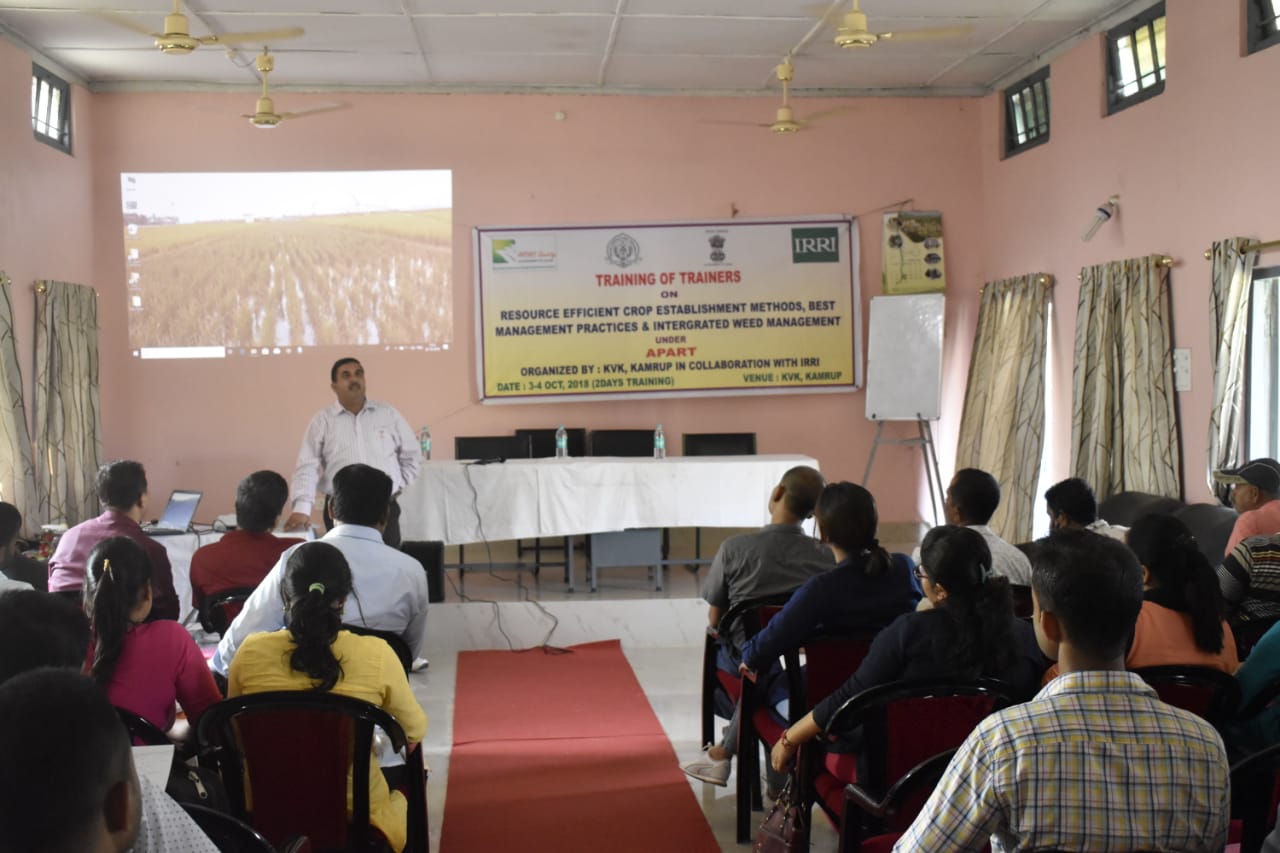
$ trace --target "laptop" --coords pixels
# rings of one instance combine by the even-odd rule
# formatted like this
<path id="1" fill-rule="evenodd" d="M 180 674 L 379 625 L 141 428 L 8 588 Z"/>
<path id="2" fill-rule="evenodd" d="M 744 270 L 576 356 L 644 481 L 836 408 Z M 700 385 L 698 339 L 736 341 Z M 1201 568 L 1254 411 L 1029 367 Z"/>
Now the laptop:
<path id="1" fill-rule="evenodd" d="M 188 532 L 203 492 L 187 490 L 174 490 L 171 495 L 161 518 L 153 525 L 143 526 L 143 531 L 150 536 L 182 535 Z"/>

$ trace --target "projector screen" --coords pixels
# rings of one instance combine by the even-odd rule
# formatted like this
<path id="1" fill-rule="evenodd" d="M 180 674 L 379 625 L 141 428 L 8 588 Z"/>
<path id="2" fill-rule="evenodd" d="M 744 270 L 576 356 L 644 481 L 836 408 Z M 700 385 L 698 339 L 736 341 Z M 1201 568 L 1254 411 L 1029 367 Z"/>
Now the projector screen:
<path id="1" fill-rule="evenodd" d="M 129 339 L 131 353 L 138 358 L 214 358 L 291 354 L 329 346 L 347 351 L 360 346 L 389 350 L 443 350 L 452 343 L 452 184 L 449 170 L 409 171 L 245 173 L 121 173 Z"/>

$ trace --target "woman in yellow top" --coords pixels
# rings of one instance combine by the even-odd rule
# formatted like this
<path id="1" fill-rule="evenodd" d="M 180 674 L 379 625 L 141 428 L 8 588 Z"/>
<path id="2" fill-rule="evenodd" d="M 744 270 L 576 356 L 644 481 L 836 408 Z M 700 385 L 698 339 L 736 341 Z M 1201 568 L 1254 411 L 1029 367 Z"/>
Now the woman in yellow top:
<path id="1" fill-rule="evenodd" d="M 231 662 L 228 678 L 228 696 L 283 690 L 319 690 L 363 700 L 392 714 L 402 727 L 409 742 L 416 745 L 425 735 L 427 719 L 411 690 L 401 664 L 387 643 L 376 637 L 360 636 L 341 629 L 343 608 L 352 588 L 351 572 L 343 554 L 332 545 L 316 541 L 299 546 L 289 558 L 282 588 L 287 628 L 248 636 Z M 390 790 L 374 755 L 370 760 L 370 815 L 372 824 L 385 835 L 394 850 L 403 850 L 407 840 L 407 803 L 402 793 Z"/>

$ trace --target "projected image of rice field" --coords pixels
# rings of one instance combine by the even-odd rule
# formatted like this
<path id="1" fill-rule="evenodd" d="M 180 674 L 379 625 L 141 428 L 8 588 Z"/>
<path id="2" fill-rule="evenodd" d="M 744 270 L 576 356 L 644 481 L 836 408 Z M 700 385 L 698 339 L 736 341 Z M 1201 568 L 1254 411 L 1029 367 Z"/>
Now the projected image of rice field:
<path id="1" fill-rule="evenodd" d="M 140 225 L 125 245 L 138 248 L 138 260 L 128 264 L 127 273 L 139 274 L 130 283 L 130 298 L 139 300 L 129 312 L 131 345 L 138 347 L 217 345 L 245 347 L 424 344 L 446 346 L 452 339 L 451 210 L 406 213 L 377 213 L 248 222 Z"/>

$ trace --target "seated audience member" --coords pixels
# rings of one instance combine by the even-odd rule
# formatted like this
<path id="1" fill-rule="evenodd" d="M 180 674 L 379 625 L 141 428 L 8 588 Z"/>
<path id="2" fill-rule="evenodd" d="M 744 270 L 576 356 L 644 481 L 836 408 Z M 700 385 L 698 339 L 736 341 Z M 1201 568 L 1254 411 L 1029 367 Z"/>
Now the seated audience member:
<path id="1" fill-rule="evenodd" d="M 140 825 L 141 795 L 127 736 L 113 708 L 91 682 L 69 670 L 44 669 L 19 675 L 0 686 L 0 750 L 6 759 L 0 763 L 0 850 L 4 853 L 38 853 L 42 851 L 130 851 L 136 843 Z"/>
<path id="2" fill-rule="evenodd" d="M 44 564 L 23 555 L 19 549 L 18 540 L 22 525 L 22 516 L 17 508 L 11 504 L 0 501 L 0 593 L 9 589 L 33 588 L 44 592 L 47 586 L 47 568 Z"/>
<path id="3" fill-rule="evenodd" d="M 62 535 L 48 564 L 48 588 L 50 592 L 71 593 L 78 597 L 83 587 L 88 554 L 100 541 L 115 536 L 126 536 L 142 546 L 151 562 L 153 603 L 150 619 L 179 619 L 179 604 L 173 583 L 171 566 L 165 548 L 146 534 L 140 524 L 148 505 L 147 482 L 144 467 L 136 461 L 119 460 L 100 467 L 97 476 L 98 497 L 106 509 L 101 515 L 76 525 Z"/>
<path id="4" fill-rule="evenodd" d="M 1242 690 L 1241 707 L 1246 706 L 1280 677 L 1280 622 L 1267 630 L 1253 647 L 1246 660 L 1240 665 L 1235 674 Z M 1236 758 L 1243 758 L 1264 748 L 1280 742 L 1280 702 L 1272 704 L 1251 718 L 1230 723 L 1224 730 L 1226 741 Z"/>
<path id="5" fill-rule="evenodd" d="M 1239 514 L 1225 549 L 1229 555 L 1242 540 L 1255 536 L 1272 536 L 1280 533 L 1280 463 L 1271 458 L 1259 458 L 1233 469 L 1226 469 L 1215 472 L 1214 479 L 1219 482 L 1232 485 L 1231 496 L 1233 507 Z"/>
<path id="6" fill-rule="evenodd" d="M 771 522 L 759 531 L 730 537 L 722 543 L 701 586 L 701 595 L 709 603 L 708 619 L 711 630 L 719 629 L 721 617 L 736 604 L 759 597 L 792 592 L 814 576 L 827 572 L 835 566 L 831 553 L 803 530 L 800 524 L 812 514 L 825 485 L 825 480 L 817 470 L 807 466 L 798 466 L 786 471 L 767 499 Z M 720 744 L 706 744 L 700 758 L 686 764 L 681 768 L 691 776 L 721 786 L 726 785 L 737 740 L 736 708 L 729 706 L 724 696 L 717 691 L 717 714 L 731 721 Z M 721 670 L 737 674 L 740 662 L 740 648 L 746 637 L 740 625 L 734 625 L 732 635 L 720 634 L 717 664 Z"/>
<path id="7" fill-rule="evenodd" d="M 193 727 L 205 709 L 222 698 L 199 648 L 184 627 L 173 620 L 146 621 L 152 605 L 150 564 L 139 544 L 126 537 L 111 537 L 99 543 L 90 554 L 84 609 L 91 622 L 93 633 L 89 673 L 106 692 L 112 704 L 142 716 L 162 731 L 169 731 L 174 739 L 184 739 L 188 733 L 186 723 L 175 730 L 175 700 L 183 709 L 187 722 Z"/>
<path id="8" fill-rule="evenodd" d="M 84 666 L 90 638 L 90 624 L 81 609 L 63 597 L 43 592 L 27 590 L 10 592 L 0 596 L 0 684 L 23 672 L 43 667 L 69 667 L 78 671 Z"/>
<path id="9" fill-rule="evenodd" d="M 914 580 L 912 561 L 902 554 L 889 555 L 876 540 L 878 517 L 873 495 L 861 486 L 845 482 L 828 485 L 821 493 L 814 513 L 821 542 L 829 546 L 837 560 L 836 568 L 814 575 L 794 593 L 783 609 L 754 637 L 741 648 L 741 669 L 760 673 L 765 694 L 773 701 L 784 697 L 786 688 L 776 663 L 780 655 L 822 630 L 856 629 L 877 630 L 914 607 L 921 594 Z M 731 758 L 736 749 L 738 720 L 736 707 L 720 744 L 705 748 L 702 757 L 681 767 L 689 776 L 720 785 L 727 784 Z M 782 780 L 771 780 L 776 790 Z"/>
<path id="10" fill-rule="evenodd" d="M 28 845 L 25 838 L 11 834 L 19 826 L 11 821 L 22 820 L 22 828 L 36 828 L 26 823 L 29 815 L 38 815 L 35 820 L 74 821 L 69 806 L 72 796 L 83 791 L 77 785 L 105 769 L 90 753 L 91 772 L 78 772 L 75 762 L 61 758 L 50 746 L 81 752 L 79 738 L 93 735 L 92 704 L 108 710 L 112 725 L 104 729 L 117 734 L 128 749 L 127 733 L 102 690 L 80 674 L 89 640 L 89 624 L 81 610 L 65 598 L 42 592 L 26 591 L 0 595 L 0 686 L 34 670 L 42 675 L 64 669 L 67 678 L 89 687 L 84 699 L 64 696 L 49 713 L 24 701 L 21 707 L 33 710 L 33 722 L 23 725 L 0 711 L 0 738 L 14 738 L 37 752 L 29 761 L 7 740 L 0 750 L 5 759 L 0 765 L 0 852 L 102 849 L 82 846 L 78 841 L 67 847 Z M 217 853 L 217 849 L 176 802 L 145 778 L 138 779 L 141 809 L 135 853 Z M 51 697 L 59 694 L 57 685 L 46 685 L 33 692 Z M 47 809 L 57 810 L 46 819 Z M 16 796 L 14 785 L 22 789 Z"/>
<path id="11" fill-rule="evenodd" d="M 1031 695 L 1044 669 L 1044 660 L 1030 625 L 1014 616 L 1009 581 L 993 573 L 991 554 L 982 535 L 968 527 L 944 526 L 932 529 L 921 544 L 922 558 L 916 573 L 933 608 L 901 615 L 877 635 L 865 660 L 846 683 L 785 732 L 772 751 L 771 762 L 776 771 L 788 767 L 799 746 L 819 736 L 845 701 L 866 689 L 899 680 L 944 677 L 956 679 L 1002 678 L 1016 695 Z"/>
<path id="12" fill-rule="evenodd" d="M 421 655 L 425 640 L 428 594 L 426 572 L 416 559 L 383 543 L 382 534 L 390 508 L 392 482 L 387 474 L 366 464 L 351 464 L 338 471 L 333 480 L 332 511 L 336 524 L 321 540 L 341 550 L 350 567 L 355 591 L 355 611 L 346 613 L 346 622 L 401 635 L 413 655 Z M 282 585 L 288 558 L 300 545 L 284 551 L 222 637 L 210 664 L 214 670 L 225 675 L 238 646 L 250 634 L 260 631 L 275 631 L 285 626 L 280 604 Z"/>
<path id="13" fill-rule="evenodd" d="M 427 719 L 413 694 L 399 660 L 386 642 L 376 637 L 360 636 L 341 629 L 344 608 L 356 603 L 357 595 L 352 586 L 352 573 L 341 551 L 326 541 L 306 543 L 290 551 L 282 588 L 287 628 L 247 637 L 232 661 L 228 683 L 229 696 L 281 690 L 303 690 L 331 692 L 369 702 L 393 714 L 411 743 L 420 743 L 426 731 Z M 370 757 L 370 819 L 398 852 L 407 842 L 407 803 L 401 792 L 391 792 L 374 756 Z"/>
<path id="14" fill-rule="evenodd" d="M 968 736 L 915 821 L 893 848 L 898 851 L 979 850 L 989 842 L 994 853 L 1011 850 L 1169 850 L 1219 853 L 1226 843 L 1230 800 L 1227 757 L 1220 737 L 1210 724 L 1191 713 L 1165 704 L 1137 675 L 1124 671 L 1124 651 L 1142 605 L 1142 571 L 1130 549 L 1108 538 L 1064 530 L 1038 549 L 1033 584 L 1035 633 L 1046 656 L 1057 659 L 1063 672 L 1031 701 L 990 715 Z"/>
<path id="15" fill-rule="evenodd" d="M 1273 620 L 1280 616 L 1280 534 L 1268 536 L 1252 536 L 1245 539 L 1228 552 L 1223 562 L 1217 569 L 1219 588 L 1227 609 L 1228 622 L 1235 624 Z"/>
<path id="16" fill-rule="evenodd" d="M 282 476 L 274 471 L 260 470 L 245 477 L 238 485 L 235 502 L 237 528 L 229 531 L 218 541 L 201 547 L 192 555 L 190 573 L 194 605 L 198 607 L 202 598 L 234 589 L 256 587 L 275 564 L 284 550 L 303 541 L 297 538 L 283 538 L 274 536 L 271 531 L 276 526 L 288 497 L 288 484 Z"/>
<path id="17" fill-rule="evenodd" d="M 1082 529 L 1123 541 L 1128 528 L 1111 524 L 1098 517 L 1098 508 L 1096 498 L 1089 484 L 1079 478 L 1069 478 L 1050 487 L 1044 494 L 1051 530 L 1072 529 Z"/>
<path id="18" fill-rule="evenodd" d="M 996 574 L 1007 578 L 1011 584 L 1026 586 L 1030 584 L 1031 566 L 1026 555 L 996 534 L 987 524 L 1000 504 L 1000 487 L 994 477 L 987 472 L 973 468 L 966 468 L 956 472 L 945 493 L 944 512 L 948 524 L 969 527 L 982 535 L 991 553 L 992 569 Z"/>
<path id="19" fill-rule="evenodd" d="M 1128 669 L 1164 665 L 1190 665 L 1212 667 L 1233 674 L 1239 664 L 1234 636 L 1222 616 L 1217 580 L 1214 570 L 1200 551 L 1189 529 L 1178 519 L 1168 515 L 1148 515 L 1139 519 L 1128 532 L 1128 545 L 1141 563 L 1144 575 L 1144 596 L 1125 663 Z"/>

